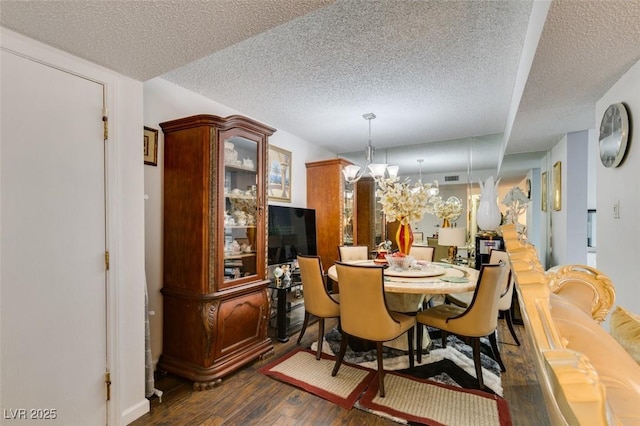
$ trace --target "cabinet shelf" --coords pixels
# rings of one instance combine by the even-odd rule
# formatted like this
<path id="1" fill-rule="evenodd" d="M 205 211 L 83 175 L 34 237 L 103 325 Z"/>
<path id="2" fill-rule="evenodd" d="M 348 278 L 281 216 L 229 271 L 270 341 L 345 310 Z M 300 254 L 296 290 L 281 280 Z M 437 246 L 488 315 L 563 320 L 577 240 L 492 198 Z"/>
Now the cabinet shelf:
<path id="1" fill-rule="evenodd" d="M 225 164 L 225 169 L 236 171 L 234 172 L 245 173 L 256 174 L 257 172 L 255 168 L 255 166 L 252 168 L 244 167 L 240 165 Z"/>

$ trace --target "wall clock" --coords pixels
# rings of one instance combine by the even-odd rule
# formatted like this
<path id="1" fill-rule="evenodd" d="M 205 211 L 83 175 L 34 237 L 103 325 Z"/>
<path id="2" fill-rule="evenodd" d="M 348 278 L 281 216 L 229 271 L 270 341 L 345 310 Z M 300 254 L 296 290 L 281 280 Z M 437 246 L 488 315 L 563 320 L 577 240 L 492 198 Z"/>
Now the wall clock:
<path id="1" fill-rule="evenodd" d="M 624 156 L 627 146 L 629 132 L 630 128 L 628 114 L 624 103 L 616 103 L 610 105 L 606 110 L 603 115 L 600 128 L 599 143 L 600 158 L 604 167 L 617 167 L 621 162 Z"/>

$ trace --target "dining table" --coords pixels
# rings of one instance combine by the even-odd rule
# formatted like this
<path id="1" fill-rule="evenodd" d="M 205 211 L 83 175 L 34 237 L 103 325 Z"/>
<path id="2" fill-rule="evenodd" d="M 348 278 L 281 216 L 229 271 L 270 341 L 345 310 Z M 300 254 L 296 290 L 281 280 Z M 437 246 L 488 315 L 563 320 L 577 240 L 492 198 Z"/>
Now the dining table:
<path id="1" fill-rule="evenodd" d="M 389 310 L 412 314 L 421 309 L 424 301 L 428 301 L 437 296 L 443 296 L 447 294 L 473 291 L 476 286 L 479 274 L 478 270 L 466 266 L 451 264 L 444 262 L 417 262 L 411 267 L 405 270 L 400 270 L 384 264 L 377 263 L 373 260 L 357 260 L 343 263 L 383 268 L 385 297 Z M 406 340 L 400 338 L 393 341 L 384 344 L 398 349 L 407 350 Z M 339 284 L 337 269 L 334 264 L 327 271 L 327 276 Z M 423 339 L 425 349 L 430 342 L 427 334 Z"/>

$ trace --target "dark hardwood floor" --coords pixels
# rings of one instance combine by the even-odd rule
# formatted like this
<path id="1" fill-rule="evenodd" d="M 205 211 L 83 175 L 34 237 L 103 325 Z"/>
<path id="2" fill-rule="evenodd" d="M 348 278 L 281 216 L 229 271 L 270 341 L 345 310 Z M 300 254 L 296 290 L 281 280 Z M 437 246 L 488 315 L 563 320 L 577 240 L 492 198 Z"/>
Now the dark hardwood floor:
<path id="1" fill-rule="evenodd" d="M 164 392 L 161 403 L 157 397 L 151 397 L 151 411 L 131 424 L 135 426 L 148 425 L 343 425 L 394 425 L 395 423 L 357 409 L 346 410 L 320 398 L 257 373 L 257 369 L 296 347 L 297 332 L 285 343 L 279 343 L 274 339 L 275 352 L 272 356 L 255 362 L 226 377 L 218 387 L 205 391 L 193 391 L 191 382 L 172 375 L 166 375 L 156 381 L 156 387 Z M 537 382 L 532 360 L 530 356 L 531 351 L 522 326 L 515 326 L 523 346 L 515 346 L 505 324 L 501 319 L 499 332 L 500 350 L 507 369 L 502 376 L 504 395 L 509 404 L 513 424 L 519 426 L 543 426 L 549 424 L 541 392 Z M 317 339 L 317 324 L 313 324 L 305 334 L 300 346 L 307 347 Z M 329 321 L 325 330 L 329 330 L 337 323 Z"/>

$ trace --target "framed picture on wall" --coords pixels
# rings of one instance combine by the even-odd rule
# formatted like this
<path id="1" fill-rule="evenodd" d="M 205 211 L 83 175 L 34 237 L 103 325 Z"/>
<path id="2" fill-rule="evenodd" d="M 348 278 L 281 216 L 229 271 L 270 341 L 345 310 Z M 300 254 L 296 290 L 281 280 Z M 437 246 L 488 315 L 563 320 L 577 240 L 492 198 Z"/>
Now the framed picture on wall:
<path id="1" fill-rule="evenodd" d="M 144 127 L 144 137 L 143 141 L 144 155 L 144 164 L 148 165 L 157 166 L 158 139 L 158 131 L 159 130 L 147 127 Z"/>
<path id="2" fill-rule="evenodd" d="M 291 152 L 269 144 L 268 159 L 268 182 L 267 186 L 268 194 L 268 198 L 272 200 L 291 202 L 291 173 L 292 157 Z"/>
<path id="3" fill-rule="evenodd" d="M 560 211 L 562 206 L 561 193 L 561 162 L 557 161 L 553 167 L 553 206 L 555 211 Z"/>
<path id="4" fill-rule="evenodd" d="M 548 189 L 548 175 L 546 171 L 541 174 L 541 209 L 544 213 L 545 212 L 547 211 Z"/>

